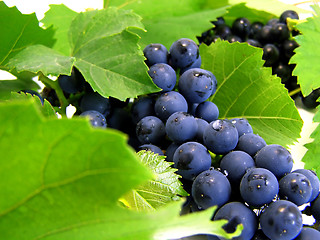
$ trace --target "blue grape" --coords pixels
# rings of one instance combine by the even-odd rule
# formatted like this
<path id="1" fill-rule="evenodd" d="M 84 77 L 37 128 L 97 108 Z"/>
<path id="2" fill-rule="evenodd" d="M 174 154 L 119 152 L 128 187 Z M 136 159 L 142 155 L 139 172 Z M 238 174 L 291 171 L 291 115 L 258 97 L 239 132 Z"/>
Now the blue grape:
<path id="1" fill-rule="evenodd" d="M 102 96 L 97 92 L 88 92 L 90 93 L 86 93 L 82 98 L 80 102 L 80 110 L 83 112 L 89 110 L 95 110 L 101 113 L 105 116 L 107 116 L 110 112 L 111 108 L 110 104 L 109 99 Z"/>
<path id="2" fill-rule="evenodd" d="M 236 147 L 238 140 L 238 133 L 236 128 L 230 121 L 226 120 L 217 120 L 210 123 L 209 124 L 206 128 L 203 134 L 203 141 L 205 146 L 212 152 L 216 154 L 225 154 L 232 150 Z"/>
<path id="3" fill-rule="evenodd" d="M 168 91 L 170 92 L 163 93 L 158 97 L 155 103 L 154 109 L 156 114 L 162 121 L 166 121 L 169 117 L 171 115 L 176 112 L 187 112 L 188 110 L 188 105 L 186 100 L 179 92 L 173 91 Z"/>
<path id="4" fill-rule="evenodd" d="M 155 100 L 152 98 L 148 96 L 144 96 L 146 97 L 141 97 L 136 101 L 134 102 L 132 106 L 131 111 L 132 118 L 135 123 L 138 123 L 143 117 L 155 115 L 154 108 Z"/>
<path id="5" fill-rule="evenodd" d="M 163 122 L 158 118 L 154 116 L 146 116 L 139 121 L 136 126 L 136 134 L 140 142 L 143 144 L 147 143 L 156 144 L 160 142 L 164 139 L 166 133 L 165 132 L 165 127 Z"/>
<path id="6" fill-rule="evenodd" d="M 172 91 L 176 84 L 176 73 L 174 69 L 169 65 L 164 63 L 158 63 L 151 66 L 148 72 L 153 81 L 158 87 L 162 89 L 162 92 Z"/>
<path id="7" fill-rule="evenodd" d="M 232 151 L 223 156 L 223 157 L 220 162 L 220 169 L 227 172 L 227 176 L 229 180 L 232 184 L 240 184 L 241 179 L 246 172 L 249 168 L 255 167 L 255 163 L 253 159 L 250 155 L 245 152 L 241 151 Z"/>
<path id="8" fill-rule="evenodd" d="M 253 130 L 247 119 L 241 118 L 235 118 L 231 119 L 231 121 L 235 126 L 237 128 L 239 135 L 239 139 L 242 135 L 246 134 L 251 133 L 253 133 Z"/>
<path id="9" fill-rule="evenodd" d="M 199 54 L 199 58 L 190 66 L 185 68 L 180 69 L 180 75 L 184 73 L 186 71 L 192 68 L 200 68 L 202 63 L 201 57 Z"/>
<path id="10" fill-rule="evenodd" d="M 206 209 L 210 207 L 215 205 L 219 207 L 227 203 L 230 198 L 231 192 L 231 186 L 229 181 L 225 175 L 218 171 L 213 169 L 214 168 L 201 172 L 194 180 L 192 186 L 191 193 L 192 191 L 192 196 L 197 205 L 202 209 Z"/>
<path id="11" fill-rule="evenodd" d="M 209 169 L 211 166 L 211 157 L 206 147 L 201 144 L 197 142 L 186 142 L 177 148 L 173 156 L 174 166 L 178 171 L 176 172 L 184 178 L 189 180 L 193 180 L 198 174 L 204 171 Z"/>
<path id="12" fill-rule="evenodd" d="M 243 203 L 234 201 L 235 202 L 229 202 L 224 205 L 215 213 L 214 217 L 214 221 L 224 219 L 229 221 L 221 227 L 228 233 L 233 233 L 236 229 L 239 224 L 243 224 L 243 229 L 240 235 L 231 239 L 236 240 L 250 240 L 253 236 L 258 228 L 258 220 L 256 214 L 250 209 L 245 205 Z"/>
<path id="13" fill-rule="evenodd" d="M 240 193 L 242 198 L 246 202 L 251 206 L 256 207 L 260 207 L 271 202 L 275 198 L 278 193 L 279 189 L 279 184 L 277 179 L 274 174 L 270 171 L 266 169 L 262 168 L 252 168 L 247 171 L 242 178 L 240 184 Z"/>
<path id="14" fill-rule="evenodd" d="M 107 117 L 107 121 L 108 127 L 119 130 L 125 133 L 133 135 L 135 134 L 135 125 L 133 121 L 132 120 L 131 114 L 123 108 L 122 108 L 116 107 L 118 108 L 113 108 L 111 112 Z"/>
<path id="15" fill-rule="evenodd" d="M 320 232 L 317 230 L 313 228 L 309 227 L 303 227 L 300 233 L 295 239 L 296 240 L 315 240 L 320 239 Z"/>
<path id="16" fill-rule="evenodd" d="M 311 170 L 305 169 L 297 169 L 293 171 L 293 173 L 298 172 L 296 173 L 300 173 L 306 176 L 309 180 L 311 184 L 312 188 L 312 192 L 311 196 L 309 200 L 310 202 L 312 201 L 318 196 L 319 192 L 320 183 L 319 179 L 316 174 L 316 173 Z"/>
<path id="17" fill-rule="evenodd" d="M 142 144 L 144 145 L 140 145 L 138 148 L 138 150 L 141 150 L 150 151 L 161 156 L 164 156 L 164 154 L 162 150 L 158 146 L 151 144 Z"/>
<path id="18" fill-rule="evenodd" d="M 198 126 L 195 138 L 195 140 L 201 143 L 203 143 L 203 134 L 206 128 L 209 124 L 208 122 L 204 120 L 199 118 L 195 118 Z"/>
<path id="19" fill-rule="evenodd" d="M 180 68 L 181 69 L 187 68 L 191 66 L 198 60 L 199 56 L 199 48 L 198 46 L 193 40 L 185 38 L 181 38 L 173 43 L 170 47 L 169 52 L 169 59 L 170 59 L 169 63 L 176 69 Z"/>
<path id="20" fill-rule="evenodd" d="M 212 73 L 206 70 L 199 68 L 193 68 L 186 71 L 181 75 L 179 79 L 178 86 L 179 91 L 185 98 L 189 103 L 200 103 L 205 101 L 209 98 L 216 87 L 216 79 L 212 77 Z"/>
<path id="21" fill-rule="evenodd" d="M 253 157 L 254 157 L 257 152 L 261 149 L 267 145 L 264 139 L 260 136 L 256 134 L 252 133 L 246 133 L 248 134 L 243 134 L 243 135 L 239 137 L 239 139 L 238 143 L 236 147 L 237 150 L 241 150 L 245 152 L 246 152 Z"/>
<path id="22" fill-rule="evenodd" d="M 185 142 L 191 140 L 195 137 L 197 132 L 198 126 L 196 119 L 191 115 L 185 112 L 174 112 L 167 120 L 165 126 L 165 130 L 167 134 L 168 138 L 177 143 L 180 143 Z"/>
<path id="23" fill-rule="evenodd" d="M 275 144 L 271 144 L 264 147 L 255 155 L 255 160 L 257 167 L 260 167 L 265 168 L 269 170 L 274 173 L 274 175 L 278 178 L 280 178 L 291 171 L 293 166 L 293 161 L 291 153 L 286 149 L 283 146 Z"/>
<path id="24" fill-rule="evenodd" d="M 202 119 L 206 120 L 207 122 L 211 122 L 217 120 L 219 116 L 219 110 L 216 104 L 212 102 L 208 101 L 204 101 L 206 102 L 199 103 L 195 111 L 195 116 Z"/>
<path id="25" fill-rule="evenodd" d="M 299 206 L 305 203 L 309 202 L 312 192 L 312 187 L 310 182 L 308 178 L 304 175 L 300 173 L 294 173 L 292 172 L 287 174 L 279 180 L 279 194 L 280 198 L 288 200 L 294 203 Z"/>
<path id="26" fill-rule="evenodd" d="M 190 114 L 195 116 L 195 112 L 197 107 L 199 104 L 200 103 L 190 103 L 192 104 L 188 104 L 188 113 L 190 113 Z"/>
<path id="27" fill-rule="evenodd" d="M 145 62 L 149 67 L 157 63 L 168 63 L 168 52 L 167 48 L 163 45 L 158 43 L 153 43 L 146 46 L 143 51 L 144 55 L 146 58 Z"/>
<path id="28" fill-rule="evenodd" d="M 279 200 L 271 203 L 268 207 L 264 209 L 260 216 L 260 225 L 262 230 L 266 236 L 273 240 L 291 240 L 295 238 L 299 234 L 302 229 L 303 225 L 302 220 L 302 215 L 298 207 L 293 203 L 289 201 L 285 200 Z"/>
<path id="29" fill-rule="evenodd" d="M 320 221 L 320 194 L 318 194 L 318 195 L 311 203 L 311 212 L 313 216 L 316 220 Z"/>
<path id="30" fill-rule="evenodd" d="M 84 112 L 83 112 L 78 116 L 84 117 L 88 117 L 91 125 L 94 127 L 97 127 L 106 128 L 107 126 L 106 118 L 99 112 L 94 110 L 89 110 Z"/>
<path id="31" fill-rule="evenodd" d="M 180 144 L 172 142 L 167 148 L 165 153 L 166 157 L 166 160 L 169 162 L 173 162 L 173 157 L 176 150 L 180 145 Z"/>
<path id="32" fill-rule="evenodd" d="M 59 75 L 58 79 L 57 80 L 61 89 L 66 93 L 71 94 L 75 93 L 80 92 L 84 89 L 84 83 L 83 79 L 78 79 L 74 73 L 73 72 L 70 76 L 68 75 Z"/>

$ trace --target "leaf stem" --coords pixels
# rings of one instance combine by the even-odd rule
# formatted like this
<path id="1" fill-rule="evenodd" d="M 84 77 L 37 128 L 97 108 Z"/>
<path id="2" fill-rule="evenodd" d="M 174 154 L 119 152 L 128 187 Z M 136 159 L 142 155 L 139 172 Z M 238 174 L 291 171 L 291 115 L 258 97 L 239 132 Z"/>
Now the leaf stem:
<path id="1" fill-rule="evenodd" d="M 291 97 L 300 92 L 301 92 L 301 87 L 298 88 L 293 90 L 289 92 L 289 96 Z"/>
<path id="2" fill-rule="evenodd" d="M 58 112 L 62 115 L 66 116 L 66 109 L 69 103 L 64 94 L 58 83 L 58 81 L 54 81 L 50 79 L 42 73 L 40 73 L 39 78 L 40 81 L 46 86 L 55 90 L 56 93 L 60 103 L 60 107 Z"/>

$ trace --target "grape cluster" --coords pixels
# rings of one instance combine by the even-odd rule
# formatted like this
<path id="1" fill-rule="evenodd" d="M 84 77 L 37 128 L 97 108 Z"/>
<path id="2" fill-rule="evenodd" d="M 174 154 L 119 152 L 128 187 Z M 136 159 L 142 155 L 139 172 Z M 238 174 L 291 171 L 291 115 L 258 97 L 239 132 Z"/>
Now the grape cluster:
<path id="1" fill-rule="evenodd" d="M 271 19 L 265 24 L 259 21 L 251 22 L 246 17 L 241 17 L 234 20 L 231 25 L 227 25 L 223 17 L 219 17 L 216 21 L 212 21 L 214 26 L 210 29 L 202 33 L 202 35 L 198 37 L 199 42 L 209 45 L 219 39 L 226 40 L 230 42 L 246 42 L 250 45 L 264 49 L 262 59 L 265 60 L 264 67 L 272 67 L 272 73 L 280 77 L 282 82 L 288 90 L 294 92 L 300 88 L 297 82 L 297 77 L 292 75 L 292 72 L 295 67 L 295 64 L 289 64 L 291 57 L 295 54 L 294 50 L 300 45 L 292 37 L 300 33 L 297 30 L 288 28 L 287 18 L 295 19 L 299 19 L 299 15 L 294 10 L 287 10 L 282 13 L 279 18 L 275 18 Z M 304 106 L 311 109 L 316 107 L 319 103 L 315 100 L 320 97 L 320 89 L 316 89 L 309 96 L 305 97 L 300 94 L 301 99 Z M 291 95 L 295 98 L 298 94 Z"/>
<path id="2" fill-rule="evenodd" d="M 149 68 L 148 72 L 154 83 L 163 90 L 159 92 L 124 101 L 117 100 L 111 97 L 106 98 L 95 92 L 84 80 L 80 73 L 75 68 L 71 76 L 62 75 L 57 79 L 66 97 L 71 99 L 78 109 L 75 115 L 89 118 L 93 127 L 118 129 L 129 136 L 128 142 L 136 151 L 145 150 L 166 156 L 166 161 L 173 162 L 173 166 L 181 177 L 184 188 L 190 194 L 180 214 L 189 214 L 215 206 L 219 206 L 211 220 L 227 219 L 228 223 L 223 228 L 228 232 L 233 232 L 240 223 L 244 226 L 241 236 L 234 239 L 274 239 L 278 240 L 295 239 L 302 239 L 312 235 L 316 240 L 320 234 L 317 230 L 307 228 L 303 225 L 301 212 L 298 207 L 304 204 L 311 203 L 306 211 L 320 221 L 319 179 L 312 171 L 303 169 L 292 171 L 293 161 L 290 152 L 280 145 L 266 143 L 264 139 L 255 133 L 247 120 L 242 118 L 219 119 L 219 108 L 209 99 L 217 90 L 217 80 L 212 72 L 200 68 L 201 58 L 198 45 L 190 39 L 183 38 L 174 42 L 168 51 L 162 44 L 148 44 L 144 50 L 145 61 Z M 196 236 L 203 237 L 210 240 L 222 238 L 207 236 Z"/>

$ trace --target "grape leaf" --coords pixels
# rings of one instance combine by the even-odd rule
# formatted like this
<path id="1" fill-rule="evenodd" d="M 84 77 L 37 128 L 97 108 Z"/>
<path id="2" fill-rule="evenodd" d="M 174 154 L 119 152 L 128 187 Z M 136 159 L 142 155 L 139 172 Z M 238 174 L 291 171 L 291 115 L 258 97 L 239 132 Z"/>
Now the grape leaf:
<path id="1" fill-rule="evenodd" d="M 154 43 L 161 43 L 169 49 L 172 43 L 180 38 L 188 38 L 197 42 L 196 36 L 201 36 L 201 33 L 211 28 L 213 24 L 209 23 L 226 12 L 226 5 L 221 6 L 221 3 L 215 3 L 218 1 L 187 0 L 187 1 L 174 0 L 154 1 L 145 0 L 137 1 L 116 0 L 114 1 L 105 1 L 105 7 L 114 6 L 121 7 L 125 9 L 132 9 L 143 18 L 142 22 L 145 26 L 146 32 L 138 33 L 141 37 L 140 45 L 144 48 L 147 44 Z"/>
<path id="2" fill-rule="evenodd" d="M 142 28 L 141 20 L 139 16 L 127 10 L 119 10 L 115 8 L 109 8 L 101 10 L 91 11 L 78 14 L 71 23 L 69 31 L 69 38 L 71 50 L 71 56 L 67 56 L 46 47 L 38 45 L 31 46 L 18 54 L 7 64 L 12 68 L 18 69 L 16 71 L 27 70 L 33 72 L 41 72 L 54 75 L 65 74 L 70 74 L 73 66 L 77 67 L 84 77 L 90 84 L 93 89 L 106 97 L 112 96 L 121 100 L 136 96 L 153 92 L 160 90 L 152 81 L 147 72 L 148 68 L 144 62 L 144 58 L 142 50 L 138 46 L 139 37 L 135 34 L 131 32 L 131 28 Z"/>
<path id="3" fill-rule="evenodd" d="M 246 16 L 245 17 L 250 20 L 251 23 L 257 21 L 259 21 L 265 24 L 267 21 L 271 19 L 276 17 L 274 14 L 260 10 L 254 9 L 255 8 L 250 8 L 244 3 L 238 3 L 240 4 L 233 5 L 226 10 L 228 10 L 226 14 L 224 15 L 223 16 L 227 25 L 232 26 L 233 21 L 238 18 Z"/>
<path id="4" fill-rule="evenodd" d="M 250 46 L 246 43 L 235 43 L 231 44 L 226 41 L 218 41 L 210 46 L 200 45 L 200 53 L 202 57 L 202 68 L 206 69 L 213 72 L 217 79 L 218 83 L 217 91 L 211 99 L 218 107 L 220 112 L 219 118 L 244 118 L 248 119 L 253 128 L 254 132 L 263 137 L 267 143 L 279 144 L 285 146 L 291 144 L 299 137 L 302 126 L 302 121 L 293 101 L 289 96 L 287 91 L 284 87 L 279 78 L 271 74 L 271 68 L 262 67 L 264 62 L 262 58 L 263 49 Z"/>
<path id="5" fill-rule="evenodd" d="M 22 50 L 28 46 L 34 44 L 40 44 L 51 47 L 54 42 L 53 36 L 54 32 L 53 32 L 52 28 L 46 29 L 47 30 L 41 28 L 35 14 L 21 14 L 16 7 L 8 8 L 2 0 L 0 3 L 0 30 L 2 37 L 0 40 L 1 49 L 0 47 L 0 69 L 6 69 L 5 66 L 10 59 Z"/>
<path id="6" fill-rule="evenodd" d="M 93 129 L 88 120 L 84 118 L 67 119 L 45 118 L 41 115 L 38 107 L 30 100 L 24 101 L 18 100 L 13 101 L 0 102 L 0 134 L 0 173 L 3 179 L 0 183 L 0 194 L 5 197 L 0 198 L 0 230 L 2 238 L 11 240 L 38 239 L 56 240 L 73 239 L 108 239 L 112 240 L 127 239 L 161 239 L 165 236 L 186 236 L 190 234 L 205 233 L 217 234 L 227 237 L 232 237 L 221 228 L 227 221 L 210 221 L 214 208 L 194 214 L 179 216 L 181 202 L 175 202 L 151 214 L 132 211 L 118 205 L 118 198 L 135 186 L 151 178 L 151 173 L 139 163 L 138 157 L 127 144 L 127 139 L 123 133 L 110 129 Z M 239 234 L 239 230 L 234 235 Z"/>
<path id="7" fill-rule="evenodd" d="M 305 163 L 304 168 L 314 170 L 317 174 L 318 178 L 320 175 L 320 170 L 319 159 L 318 157 L 320 153 L 319 145 L 320 143 L 320 125 L 318 125 L 315 130 L 311 133 L 310 138 L 313 139 L 311 143 L 308 143 L 304 145 L 307 149 L 306 153 L 305 154 L 301 160 Z M 319 123 L 320 121 L 320 112 L 318 107 L 316 112 L 313 118 L 313 122 L 315 122 Z"/>
<path id="8" fill-rule="evenodd" d="M 51 6 L 50 4 L 50 9 L 46 12 L 44 17 L 41 21 L 44 25 L 44 26 L 48 28 L 52 26 L 55 31 L 54 37 L 57 39 L 53 47 L 53 49 L 54 49 L 66 55 L 70 55 L 71 53 L 71 48 L 69 43 L 68 34 L 69 29 L 72 21 L 78 14 L 79 13 L 75 12 L 63 4 L 58 5 L 52 4 Z"/>
<path id="9" fill-rule="evenodd" d="M 124 195 L 120 200 L 129 208 L 141 211 L 153 211 L 174 200 L 178 200 L 180 196 L 186 196 L 188 195 L 183 188 L 179 180 L 179 176 L 173 172 L 177 171 L 170 166 L 173 164 L 166 161 L 164 156 L 160 156 L 151 152 L 141 151 L 137 153 L 142 163 L 147 167 L 154 173 L 155 177 L 151 180 L 137 187 Z"/>
<path id="10" fill-rule="evenodd" d="M 259 10 L 270 13 L 274 15 L 279 17 L 283 11 L 288 10 L 293 10 L 300 14 L 303 13 L 310 13 L 310 11 L 297 7 L 292 4 L 287 4 L 281 1 L 275 0 L 266 0 L 262 1 L 252 0 L 229 0 L 229 5 L 234 5 L 240 3 L 245 3 L 248 8 Z M 247 16 L 244 14 L 242 14 L 238 17 Z"/>
<path id="11" fill-rule="evenodd" d="M 54 50 L 43 45 L 33 45 L 26 48 L 9 61 L 8 65 L 9 67 L 18 69 L 20 71 L 24 71 L 24 70 L 36 73 L 40 70 L 45 75 L 61 73 L 60 74 L 70 75 L 75 59 L 74 57 L 65 56 L 58 52 Z"/>
<path id="12" fill-rule="evenodd" d="M 318 5 L 314 5 L 313 8 L 315 12 L 313 17 L 307 18 L 307 20 L 297 24 L 296 27 L 302 34 L 295 37 L 295 39 L 300 46 L 295 49 L 295 55 L 290 59 L 290 63 L 297 64 L 293 71 L 293 75 L 298 76 L 298 82 L 300 85 L 302 94 L 305 96 L 309 95 L 312 91 L 312 90 L 320 87 L 320 81 L 318 80 L 320 76 L 320 68 L 319 64 L 316 64 L 320 56 L 320 50 L 318 40 L 320 37 L 320 8 Z"/>

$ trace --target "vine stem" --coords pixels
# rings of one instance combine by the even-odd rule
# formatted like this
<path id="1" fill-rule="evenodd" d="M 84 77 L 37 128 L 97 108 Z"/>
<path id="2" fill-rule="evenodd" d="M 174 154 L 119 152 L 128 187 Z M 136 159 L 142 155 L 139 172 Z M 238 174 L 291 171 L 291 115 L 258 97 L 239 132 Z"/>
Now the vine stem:
<path id="1" fill-rule="evenodd" d="M 293 90 L 289 92 L 289 95 L 290 97 L 293 96 L 301 91 L 301 90 L 300 86 L 299 88 Z"/>
<path id="2" fill-rule="evenodd" d="M 62 90 L 59 85 L 58 81 L 54 81 L 49 78 L 42 73 L 40 73 L 39 78 L 40 81 L 47 87 L 54 89 L 56 93 L 60 103 L 60 107 L 58 110 L 59 113 L 64 116 L 66 115 L 66 109 L 69 103 L 64 94 Z"/>

